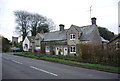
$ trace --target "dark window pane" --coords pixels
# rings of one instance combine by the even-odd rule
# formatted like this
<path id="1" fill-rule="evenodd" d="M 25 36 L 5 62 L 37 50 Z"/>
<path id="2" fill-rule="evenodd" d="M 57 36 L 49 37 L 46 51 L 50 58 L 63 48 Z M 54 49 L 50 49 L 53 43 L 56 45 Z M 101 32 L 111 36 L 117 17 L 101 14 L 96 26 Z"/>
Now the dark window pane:
<path id="1" fill-rule="evenodd" d="M 73 52 L 75 52 L 75 47 L 73 47 Z"/>
<path id="2" fill-rule="evenodd" d="M 75 35 L 73 35 L 73 39 L 75 39 Z"/>
<path id="3" fill-rule="evenodd" d="M 72 53 L 72 46 L 70 50 L 71 50 Z"/>
<path id="4" fill-rule="evenodd" d="M 72 33 L 70 36 L 70 39 L 72 39 Z"/>

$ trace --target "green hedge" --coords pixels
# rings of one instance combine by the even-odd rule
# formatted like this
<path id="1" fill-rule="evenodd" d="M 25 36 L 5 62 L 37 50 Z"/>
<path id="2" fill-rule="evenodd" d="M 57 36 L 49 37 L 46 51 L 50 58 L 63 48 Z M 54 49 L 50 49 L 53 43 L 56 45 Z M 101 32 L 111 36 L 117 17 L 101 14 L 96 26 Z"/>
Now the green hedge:
<path id="1" fill-rule="evenodd" d="M 82 61 L 86 61 L 89 62 L 98 63 L 109 64 L 115 66 L 117 66 L 119 64 L 120 60 L 119 57 L 120 59 L 120 50 L 116 50 L 113 48 L 112 47 L 110 48 L 102 49 L 104 48 L 100 45 L 95 45 L 89 44 L 79 43 L 81 44 L 77 44 L 77 53 L 79 54 L 80 58 L 78 58 Z"/>

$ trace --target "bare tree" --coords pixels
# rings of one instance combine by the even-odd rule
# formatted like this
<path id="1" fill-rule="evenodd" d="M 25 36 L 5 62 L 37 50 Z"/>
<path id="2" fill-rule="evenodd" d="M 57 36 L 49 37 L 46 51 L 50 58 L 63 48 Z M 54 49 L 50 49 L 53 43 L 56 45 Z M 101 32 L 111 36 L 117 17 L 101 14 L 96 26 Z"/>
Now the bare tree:
<path id="1" fill-rule="evenodd" d="M 16 33 L 17 31 L 20 35 L 20 36 L 24 37 L 22 39 L 22 42 L 28 34 L 30 30 L 29 22 L 30 18 L 29 17 L 30 13 L 25 11 L 20 11 L 22 10 L 18 11 L 15 11 L 14 14 L 16 17 L 17 26 L 16 29 Z"/>
<path id="2" fill-rule="evenodd" d="M 44 23 L 48 25 L 49 31 L 54 30 L 55 30 L 56 25 L 54 23 L 52 20 L 52 19 L 47 18 L 47 21 Z"/>
<path id="3" fill-rule="evenodd" d="M 31 24 L 30 22 L 31 28 L 31 32 L 33 37 L 34 36 L 42 30 L 44 30 L 44 32 L 49 32 L 49 31 L 54 29 L 55 27 L 55 25 L 53 21 L 51 20 L 53 19 L 49 19 L 46 17 L 36 13 L 37 14 L 31 14 L 30 18 L 31 20 Z"/>
<path id="4" fill-rule="evenodd" d="M 37 33 L 37 29 L 39 26 L 40 25 L 44 23 L 47 19 L 41 15 L 37 14 L 31 14 L 30 19 L 31 32 L 32 36 L 35 36 Z"/>
<path id="5" fill-rule="evenodd" d="M 55 27 L 55 25 L 53 21 L 51 20 L 53 19 L 48 19 L 47 17 L 40 15 L 36 13 L 35 14 L 27 12 L 28 11 L 15 11 L 14 14 L 16 16 L 16 20 L 17 24 L 16 31 L 23 37 L 22 42 L 28 34 L 28 33 L 32 32 L 31 33 L 32 36 L 36 36 L 36 34 L 42 30 L 46 31 L 44 32 L 49 32 L 49 31 L 54 29 Z"/>

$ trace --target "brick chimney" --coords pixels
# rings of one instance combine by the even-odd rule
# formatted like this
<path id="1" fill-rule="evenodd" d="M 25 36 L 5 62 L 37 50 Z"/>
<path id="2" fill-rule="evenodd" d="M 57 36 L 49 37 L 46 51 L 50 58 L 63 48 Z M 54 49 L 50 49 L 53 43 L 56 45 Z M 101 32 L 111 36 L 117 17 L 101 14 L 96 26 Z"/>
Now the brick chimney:
<path id="1" fill-rule="evenodd" d="M 92 25 L 96 25 L 96 18 L 94 17 L 92 18 L 91 19 Z"/>
<path id="2" fill-rule="evenodd" d="M 58 26 L 60 27 L 60 31 L 63 31 L 64 30 L 64 26 L 65 25 L 61 24 Z"/>

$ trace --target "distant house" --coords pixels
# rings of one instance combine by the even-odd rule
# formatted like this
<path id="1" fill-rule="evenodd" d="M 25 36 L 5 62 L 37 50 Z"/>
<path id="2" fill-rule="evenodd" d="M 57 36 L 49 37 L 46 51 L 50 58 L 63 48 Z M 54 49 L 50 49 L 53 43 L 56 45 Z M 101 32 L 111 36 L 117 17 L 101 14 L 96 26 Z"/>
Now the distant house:
<path id="1" fill-rule="evenodd" d="M 77 55 L 76 50 L 76 45 L 81 42 L 84 43 L 88 43 L 96 45 L 102 44 L 102 40 L 98 30 L 98 28 L 96 24 L 96 18 L 92 18 L 91 21 L 92 19 L 92 25 L 84 26 L 80 27 L 75 25 L 71 25 L 69 29 L 64 29 L 64 25 L 62 24 L 58 25 L 60 26 L 60 31 L 51 32 L 47 33 L 38 33 L 35 38 L 35 46 L 36 48 L 40 48 L 41 50 L 47 54 L 65 55 Z"/>
<path id="2" fill-rule="evenodd" d="M 18 37 L 16 37 L 12 36 L 12 45 L 13 47 L 17 45 L 15 44 L 18 44 Z"/>
<path id="3" fill-rule="evenodd" d="M 120 50 L 120 33 L 119 35 L 111 40 L 110 41 L 108 44 L 109 47 L 111 47 L 116 50 Z"/>
<path id="4" fill-rule="evenodd" d="M 34 39 L 34 37 L 32 36 L 26 36 L 22 44 L 23 50 L 26 51 L 30 51 L 32 48 L 32 42 Z"/>

